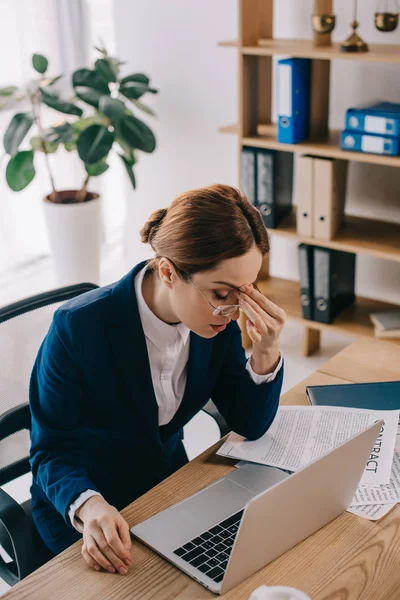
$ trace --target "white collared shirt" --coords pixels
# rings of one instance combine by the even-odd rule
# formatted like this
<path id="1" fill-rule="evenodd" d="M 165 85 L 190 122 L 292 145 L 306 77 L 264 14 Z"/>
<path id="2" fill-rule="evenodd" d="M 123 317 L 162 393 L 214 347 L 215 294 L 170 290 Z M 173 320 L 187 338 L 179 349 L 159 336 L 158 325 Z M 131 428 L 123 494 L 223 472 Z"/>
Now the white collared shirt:
<path id="1" fill-rule="evenodd" d="M 180 406 L 186 385 L 187 373 L 187 367 L 190 345 L 190 330 L 182 323 L 171 325 L 164 322 L 153 313 L 145 302 L 142 291 L 143 280 L 147 269 L 147 264 L 137 275 L 135 279 L 135 289 L 139 312 L 146 342 L 150 365 L 153 386 L 159 409 L 159 426 L 165 425 L 171 421 Z"/>
<path id="2" fill-rule="evenodd" d="M 153 386 L 159 410 L 159 426 L 165 425 L 170 422 L 176 413 L 181 403 L 185 391 L 190 344 L 190 330 L 182 323 L 175 325 L 170 325 L 159 319 L 150 309 L 144 299 L 142 291 L 143 280 L 147 269 L 147 265 L 136 275 L 134 283 L 138 307 L 147 347 Z M 70 505 L 69 516 L 72 524 L 79 532 L 83 531 L 82 523 L 75 518 L 75 513 L 82 504 L 92 496 L 101 494 L 93 490 L 86 490 Z M 273 381 L 284 363 L 281 356 L 276 368 L 271 374 L 259 375 L 253 371 L 249 359 L 246 365 L 246 369 L 255 383 L 260 384 Z"/>

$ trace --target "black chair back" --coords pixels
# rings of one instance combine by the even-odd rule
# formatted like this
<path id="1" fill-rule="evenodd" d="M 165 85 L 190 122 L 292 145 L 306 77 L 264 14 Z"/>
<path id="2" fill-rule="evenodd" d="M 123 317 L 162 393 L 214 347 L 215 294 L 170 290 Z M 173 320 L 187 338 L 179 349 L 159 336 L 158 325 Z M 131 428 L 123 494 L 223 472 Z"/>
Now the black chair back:
<path id="1" fill-rule="evenodd" d="M 46 292 L 0 308 L 0 487 L 30 472 L 29 457 L 31 418 L 28 401 L 29 382 L 32 369 L 39 348 L 49 328 L 55 310 L 65 301 L 99 287 L 89 283 L 83 283 Z M 0 545 L 10 558 L 9 562 L 0 556 L 0 575 L 9 585 L 13 585 L 51 558 L 51 554 L 41 540 L 32 522 L 29 500 L 19 505 L 4 489 L 0 489 Z"/>

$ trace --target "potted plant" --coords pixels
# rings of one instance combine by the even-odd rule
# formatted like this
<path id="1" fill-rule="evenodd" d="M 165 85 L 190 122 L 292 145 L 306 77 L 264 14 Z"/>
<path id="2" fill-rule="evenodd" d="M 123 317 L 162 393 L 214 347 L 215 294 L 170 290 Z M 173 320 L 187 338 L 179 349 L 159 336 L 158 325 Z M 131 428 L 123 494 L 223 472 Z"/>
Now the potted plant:
<path id="1" fill-rule="evenodd" d="M 51 191 L 44 200 L 45 213 L 51 246 L 59 283 L 66 284 L 85 280 L 95 282 L 99 281 L 101 216 L 99 195 L 89 190 L 92 178 L 101 176 L 109 167 L 107 159 L 110 152 L 116 151 L 124 166 L 133 187 L 136 187 L 134 171 L 138 150 L 149 153 L 153 152 L 156 146 L 155 136 L 149 127 L 133 113 L 137 109 L 154 116 L 153 111 L 140 100 L 147 93 L 155 94 L 157 90 L 151 87 L 149 78 L 140 72 L 121 77 L 121 62 L 108 54 L 105 48 L 98 47 L 99 55 L 92 68 L 80 68 L 72 73 L 72 84 L 75 95 L 72 99 L 63 99 L 57 89 L 57 82 L 61 77 L 48 77 L 48 61 L 43 55 L 33 54 L 32 66 L 39 75 L 24 91 L 14 86 L 0 89 L 0 96 L 3 101 L 0 108 L 6 108 L 10 100 L 15 101 L 24 98 L 28 101 L 28 111 L 15 113 L 4 135 L 4 149 L 9 158 L 6 168 L 6 182 L 15 193 L 26 188 L 35 176 L 35 154 L 43 153 L 51 187 Z M 62 147 L 68 152 L 76 152 L 85 169 L 85 177 L 79 190 L 57 190 L 55 177 L 49 156 Z M 50 127 L 43 126 L 42 109 L 44 105 L 63 115 Z"/>

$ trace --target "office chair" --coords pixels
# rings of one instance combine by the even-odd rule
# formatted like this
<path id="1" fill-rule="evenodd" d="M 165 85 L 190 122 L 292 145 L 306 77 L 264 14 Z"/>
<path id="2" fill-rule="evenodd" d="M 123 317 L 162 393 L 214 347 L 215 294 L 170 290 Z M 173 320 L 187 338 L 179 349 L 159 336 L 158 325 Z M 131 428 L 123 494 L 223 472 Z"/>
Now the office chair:
<path id="1" fill-rule="evenodd" d="M 46 292 L 0 308 L 0 486 L 10 482 L 20 476 L 30 472 L 29 455 L 31 420 L 28 398 L 28 389 L 31 372 L 39 347 L 49 328 L 54 312 L 63 302 L 90 290 L 98 288 L 95 284 L 83 283 Z M 8 585 L 13 586 L 53 557 L 41 539 L 32 520 L 30 499 L 20 504 L 0 487 L 0 547 L 4 549 L 11 561 L 7 562 L 0 554 L 0 576 Z M 217 421 L 221 437 L 230 431 L 221 415 L 211 401 L 202 409 Z"/>

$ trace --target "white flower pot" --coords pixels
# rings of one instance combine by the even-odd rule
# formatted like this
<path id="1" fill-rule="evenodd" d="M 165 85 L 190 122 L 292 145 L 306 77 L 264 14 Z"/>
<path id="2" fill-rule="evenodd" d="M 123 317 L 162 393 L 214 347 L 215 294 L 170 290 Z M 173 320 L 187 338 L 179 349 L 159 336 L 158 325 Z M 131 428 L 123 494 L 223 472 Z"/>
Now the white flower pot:
<path id="1" fill-rule="evenodd" d="M 57 282 L 61 286 L 84 282 L 100 284 L 100 256 L 102 231 L 101 208 L 99 195 L 92 192 L 90 200 L 78 203 L 54 203 L 45 198 L 44 203 L 45 217 L 47 225 L 52 253 L 55 265 Z M 62 191 L 57 194 L 63 200 L 76 194 L 74 191 Z"/>

